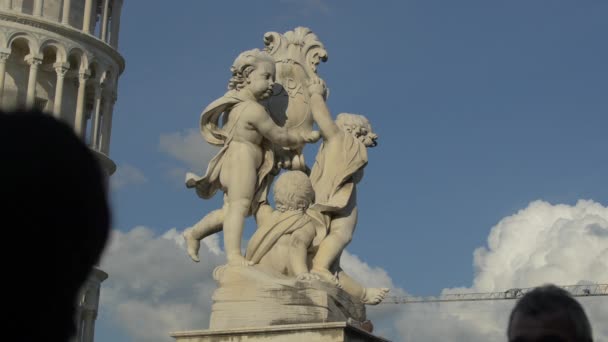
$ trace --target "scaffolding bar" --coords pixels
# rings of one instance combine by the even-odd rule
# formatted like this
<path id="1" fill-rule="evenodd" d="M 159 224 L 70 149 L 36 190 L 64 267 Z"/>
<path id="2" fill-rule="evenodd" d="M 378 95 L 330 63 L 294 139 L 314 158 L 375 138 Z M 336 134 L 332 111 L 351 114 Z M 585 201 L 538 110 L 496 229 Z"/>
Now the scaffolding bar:
<path id="1" fill-rule="evenodd" d="M 400 304 L 421 303 L 444 302 L 478 301 L 499 300 L 512 300 L 520 298 L 528 292 L 532 291 L 536 287 L 528 288 L 514 288 L 500 292 L 476 293 L 456 293 L 444 294 L 439 296 L 423 297 L 408 296 L 400 297 L 394 296 L 385 298 L 381 304 Z M 575 285 L 557 286 L 569 292 L 572 296 L 577 297 L 608 296 L 608 284 L 590 284 L 586 285 Z"/>

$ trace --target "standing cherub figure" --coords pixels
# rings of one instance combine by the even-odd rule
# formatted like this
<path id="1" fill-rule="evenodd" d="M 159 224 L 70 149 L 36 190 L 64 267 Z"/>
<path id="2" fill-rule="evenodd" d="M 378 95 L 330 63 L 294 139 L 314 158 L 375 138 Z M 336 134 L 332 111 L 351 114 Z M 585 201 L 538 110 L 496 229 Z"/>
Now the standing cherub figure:
<path id="1" fill-rule="evenodd" d="M 201 177 L 191 173 L 186 174 L 186 185 L 190 188 L 196 188 L 197 195 L 206 199 L 212 197 L 220 188 L 225 194 L 223 207 L 208 214 L 193 227 L 184 232 L 190 257 L 197 263 L 200 240 L 207 236 L 224 230 L 224 245 L 229 265 L 250 265 L 241 254 L 241 242 L 245 218 L 257 211 L 259 204 L 265 201 L 269 183 L 269 174 L 273 167 L 274 161 L 270 143 L 286 147 L 298 146 L 304 143 L 317 141 L 320 137 L 318 130 L 298 135 L 292 134 L 285 128 L 276 125 L 265 109 L 259 102 L 272 94 L 275 72 L 274 60 L 266 53 L 256 49 L 242 52 L 236 59 L 231 69 L 232 75 L 228 85 L 229 92 L 206 107 L 201 116 L 201 133 L 207 142 L 223 147 L 209 163 L 205 176 Z"/>
<path id="2" fill-rule="evenodd" d="M 356 196 L 356 186 L 363 177 L 363 170 L 368 161 L 367 148 L 376 146 L 377 135 L 373 133 L 369 121 L 362 115 L 343 113 L 338 115 L 334 123 L 324 100 L 326 89 L 321 80 L 315 79 L 309 86 L 311 112 L 320 130 L 323 141 L 310 174 L 310 178 L 315 192 L 316 200 L 311 209 L 323 213 L 327 222 L 328 234 L 322 241 L 312 262 L 312 272 L 326 281 L 337 283 L 349 293 L 359 293 L 366 304 L 378 304 L 389 290 L 384 288 L 365 288 L 344 273 L 340 267 L 340 259 L 342 252 L 351 240 L 356 226 L 358 214 Z"/>

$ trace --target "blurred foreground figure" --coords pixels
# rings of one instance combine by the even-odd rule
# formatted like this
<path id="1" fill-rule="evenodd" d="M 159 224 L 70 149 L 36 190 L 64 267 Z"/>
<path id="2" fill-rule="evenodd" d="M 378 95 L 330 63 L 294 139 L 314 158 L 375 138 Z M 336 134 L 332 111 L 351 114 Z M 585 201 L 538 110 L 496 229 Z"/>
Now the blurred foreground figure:
<path id="1" fill-rule="evenodd" d="M 517 303 L 511 313 L 507 333 L 509 342 L 592 342 L 592 330 L 588 319 L 582 307 L 568 292 L 553 285 L 546 285 L 535 289 L 522 297 Z"/>
<path id="2" fill-rule="evenodd" d="M 0 157 L 2 161 L 0 169 L 0 213 L 3 220 L 4 262 L 3 283 L 9 287 L 5 293 L 10 303 L 4 308 L 10 317 L 5 322 L 20 341 L 67 341 L 75 332 L 75 317 L 76 299 L 80 288 L 99 259 L 109 235 L 110 215 L 102 171 L 92 153 L 67 125 L 39 112 L 16 112 L 12 113 L 0 113 Z"/>

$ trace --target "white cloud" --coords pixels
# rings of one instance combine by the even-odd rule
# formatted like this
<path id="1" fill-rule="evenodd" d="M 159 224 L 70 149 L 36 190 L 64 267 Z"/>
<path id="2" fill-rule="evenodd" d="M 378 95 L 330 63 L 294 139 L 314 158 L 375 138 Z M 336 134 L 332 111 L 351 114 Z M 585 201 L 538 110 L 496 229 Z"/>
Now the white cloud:
<path id="1" fill-rule="evenodd" d="M 511 216 L 502 219 L 490 232 L 487 247 L 478 248 L 474 253 L 475 277 L 470 288 L 444 289 L 443 293 L 466 292 L 496 292 L 518 287 L 531 287 L 549 283 L 568 285 L 588 282 L 607 283 L 608 277 L 608 208 L 594 202 L 581 200 L 575 205 L 554 205 L 541 201 L 531 202 L 528 207 Z M 405 305 L 395 322 L 402 341 L 504 341 L 506 325 L 514 301 L 496 301 L 492 302 L 467 302 Z M 603 322 L 608 321 L 608 301 L 604 296 L 580 300 L 592 321 L 596 341 L 608 341 L 608 328 Z"/>
<path id="2" fill-rule="evenodd" d="M 560 284 L 575 284 L 581 281 L 601 282 L 607 280 L 608 276 L 608 208 L 591 201 L 579 201 L 575 206 L 561 205 L 554 205 L 541 201 L 534 201 L 527 208 L 501 220 L 492 230 L 488 239 L 488 247 L 478 248 L 474 254 L 474 261 L 477 274 L 472 288 L 481 291 L 492 291 L 506 288 L 530 286 L 550 281 Z"/>
<path id="3" fill-rule="evenodd" d="M 205 171 L 208 163 L 218 151 L 218 147 L 208 144 L 202 137 L 198 130 L 193 129 L 189 129 L 184 131 L 161 134 L 159 142 L 159 149 L 163 152 L 183 163 L 189 170 L 199 174 Z M 173 174 L 180 168 L 173 168 L 169 171 Z M 182 181 L 185 173 L 180 175 Z"/>
<path id="4" fill-rule="evenodd" d="M 108 248 L 102 260 L 101 268 L 109 274 L 109 278 L 103 283 L 100 306 L 102 319 L 109 321 L 136 341 L 172 341 L 168 334 L 173 331 L 199 329 L 206 327 L 209 321 L 212 294 L 216 286 L 212 276 L 213 269 L 225 259 L 218 245 L 217 235 L 205 239 L 200 251 L 201 263 L 195 263 L 190 260 L 185 251 L 181 233 L 174 228 L 160 236 L 155 234 L 148 228 L 139 225 L 128 232 L 114 231 Z"/>
<path id="5" fill-rule="evenodd" d="M 118 165 L 116 172 L 110 178 L 110 185 L 113 190 L 116 190 L 132 184 L 142 184 L 147 182 L 147 179 L 142 171 L 138 168 L 132 165 L 126 163 Z"/>

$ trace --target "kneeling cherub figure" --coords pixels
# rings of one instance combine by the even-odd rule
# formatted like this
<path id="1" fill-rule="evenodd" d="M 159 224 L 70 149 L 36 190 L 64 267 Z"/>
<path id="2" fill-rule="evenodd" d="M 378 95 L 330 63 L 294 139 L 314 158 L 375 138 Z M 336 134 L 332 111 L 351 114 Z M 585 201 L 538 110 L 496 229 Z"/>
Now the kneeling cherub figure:
<path id="1" fill-rule="evenodd" d="M 272 210 L 266 203 L 264 210 L 271 213 L 260 217 L 258 228 L 248 243 L 246 255 L 246 259 L 252 263 L 267 267 L 288 276 L 295 276 L 298 281 L 310 281 L 314 280 L 327 281 L 326 279 L 311 271 L 313 260 L 328 233 L 326 217 L 319 211 L 309 207 L 315 202 L 315 194 L 310 178 L 304 173 L 300 171 L 287 171 L 280 175 L 274 186 L 274 198 L 276 205 L 276 210 Z M 358 299 L 364 304 L 375 305 L 381 302 L 389 290 L 385 288 L 366 288 L 346 274 L 341 268 L 338 261 L 334 265 L 340 278 L 340 283 L 328 282 L 342 288 L 345 292 Z"/>
<path id="2" fill-rule="evenodd" d="M 272 210 L 268 204 L 263 205 L 267 207 L 260 209 L 271 213 L 258 218 L 258 228 L 250 240 L 247 247 L 246 258 L 254 264 L 259 264 L 267 266 L 284 274 L 294 276 L 299 280 L 319 279 L 315 275 L 311 274 L 309 268 L 312 256 L 311 251 L 315 237 L 323 238 L 326 229 L 320 215 L 307 209 L 314 201 L 314 192 L 310 180 L 306 174 L 300 171 L 288 171 L 281 174 L 274 185 L 274 197 L 276 210 Z"/>

